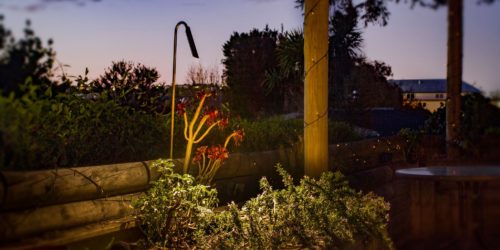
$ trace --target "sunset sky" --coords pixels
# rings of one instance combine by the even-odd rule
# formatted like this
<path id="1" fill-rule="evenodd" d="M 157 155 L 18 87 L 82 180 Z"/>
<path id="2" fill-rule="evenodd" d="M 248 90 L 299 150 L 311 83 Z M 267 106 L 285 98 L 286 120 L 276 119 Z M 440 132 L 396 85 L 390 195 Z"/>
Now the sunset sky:
<path id="1" fill-rule="evenodd" d="M 186 21 L 191 27 L 200 56 L 199 60 L 192 59 L 183 30 L 181 30 L 178 43 L 178 73 L 177 82 L 183 83 L 188 66 L 198 62 L 208 67 L 218 66 L 221 72 L 222 46 L 234 31 L 246 32 L 254 28 L 262 29 L 267 25 L 280 31 L 282 24 L 285 30 L 300 29 L 302 25 L 301 10 L 295 9 L 293 0 L 105 0 L 0 0 L 0 13 L 5 16 L 4 24 L 13 31 L 16 37 L 20 37 L 26 19 L 30 19 L 36 33 L 45 39 L 53 38 L 58 60 L 63 64 L 71 65 L 64 70 L 71 75 L 84 74 L 85 66 L 89 68 L 91 78 L 100 75 L 113 61 L 122 60 L 137 62 L 157 68 L 162 76 L 162 81 L 171 83 L 173 40 L 173 30 L 176 23 L 181 20 Z M 446 78 L 446 8 L 435 10 L 419 8 L 410 9 L 408 4 L 396 4 L 390 1 L 389 8 L 391 15 L 387 27 L 370 26 L 364 30 L 364 52 L 368 59 L 384 61 L 392 67 L 395 79 L 414 78 Z M 500 3 L 476 5 L 477 0 L 465 0 L 464 53 L 464 80 L 477 86 L 487 94 L 500 88 Z"/>

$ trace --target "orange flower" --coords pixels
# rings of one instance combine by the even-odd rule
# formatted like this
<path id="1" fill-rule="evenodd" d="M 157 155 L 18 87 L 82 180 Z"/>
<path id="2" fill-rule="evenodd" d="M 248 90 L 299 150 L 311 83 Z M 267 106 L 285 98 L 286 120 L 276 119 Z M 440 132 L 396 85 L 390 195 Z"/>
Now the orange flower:
<path id="1" fill-rule="evenodd" d="M 201 146 L 197 148 L 195 156 L 193 160 L 194 163 L 199 162 L 203 159 L 203 155 L 206 154 L 207 148 L 209 147 L 205 146 Z"/>
<path id="2" fill-rule="evenodd" d="M 182 102 L 180 104 L 179 102 L 176 106 L 176 110 L 179 115 L 183 115 L 185 113 L 186 109 L 186 103 Z"/>
<path id="3" fill-rule="evenodd" d="M 219 122 L 218 127 L 221 129 L 226 127 L 227 126 L 229 122 L 228 123 L 228 118 L 226 117 L 224 118 L 222 118 Z"/>
<path id="4" fill-rule="evenodd" d="M 215 146 L 210 147 L 207 151 L 208 155 L 208 158 L 214 160 L 219 159 L 223 161 L 227 159 L 229 156 L 227 149 L 219 145 Z"/>
<path id="5" fill-rule="evenodd" d="M 207 116 L 208 114 L 207 124 L 210 125 L 216 122 L 218 117 L 219 117 L 219 111 L 217 110 L 211 110 L 206 113 Z"/>
<path id="6" fill-rule="evenodd" d="M 233 132 L 234 134 L 234 142 L 236 146 L 240 145 L 243 140 L 245 134 L 243 129 L 239 129 Z"/>

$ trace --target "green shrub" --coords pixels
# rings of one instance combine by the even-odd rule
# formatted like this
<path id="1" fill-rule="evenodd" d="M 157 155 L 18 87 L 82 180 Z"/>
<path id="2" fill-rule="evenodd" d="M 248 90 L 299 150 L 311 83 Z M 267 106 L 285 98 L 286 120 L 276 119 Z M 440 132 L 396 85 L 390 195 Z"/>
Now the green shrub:
<path id="1" fill-rule="evenodd" d="M 165 117 L 138 112 L 134 112 L 118 105 L 112 101 L 97 101 L 89 100 L 73 95 L 62 94 L 51 98 L 38 98 L 35 93 L 37 86 L 27 86 L 32 90 L 20 98 L 15 98 L 13 94 L 8 97 L 0 97 L 0 167 L 14 169 L 30 169 L 47 168 L 147 160 L 159 157 L 167 153 L 167 126 Z"/>
<path id="2" fill-rule="evenodd" d="M 388 248 L 392 248 L 393 244 L 388 235 L 387 229 L 389 204 L 379 197 L 371 193 L 365 195 L 350 188 L 345 178 L 339 173 L 325 172 L 318 181 L 305 176 L 298 185 L 293 185 L 293 180 L 285 171 L 278 166 L 278 170 L 283 179 L 285 189 L 275 191 L 264 177 L 261 181 L 262 193 L 250 200 L 239 210 L 234 204 L 229 205 L 228 210 L 218 214 L 214 214 L 198 228 L 197 237 L 198 247 L 205 249 L 246 249 L 315 248 L 332 249 L 343 248 L 360 240 L 365 243 L 376 239 L 382 241 Z"/>
<path id="3" fill-rule="evenodd" d="M 256 121 L 246 120 L 239 121 L 240 126 L 244 129 L 246 137 L 237 150 L 241 152 L 263 151 L 268 150 L 273 150 L 278 148 L 281 146 L 289 147 L 298 141 L 298 137 L 303 135 L 302 134 L 303 121 L 297 119 L 287 120 L 277 117 L 272 117 L 270 118 Z"/>
<path id="4" fill-rule="evenodd" d="M 149 244 L 164 247 L 177 248 L 187 248 L 194 243 L 194 230 L 203 218 L 205 214 L 211 212 L 218 202 L 216 190 L 203 185 L 197 185 L 193 176 L 185 174 L 183 175 L 175 173 L 172 161 L 166 160 L 158 160 L 152 165 L 161 173 L 161 177 L 154 183 L 145 196 L 133 202 L 133 206 L 138 212 L 136 217 L 140 222 L 140 227 L 146 236 Z"/>
<path id="5" fill-rule="evenodd" d="M 87 99 L 77 94 L 59 94 L 55 96 L 48 92 L 41 96 L 38 87 L 28 83 L 23 86 L 25 94 L 19 98 L 13 95 L 0 97 L 0 168 L 17 169 L 35 169 L 103 164 L 156 159 L 167 156 L 169 148 L 169 114 L 148 113 L 121 106 L 114 101 L 103 98 Z M 217 145 L 225 141 L 225 136 L 237 128 L 242 128 L 245 132 L 245 139 L 238 148 L 230 144 L 230 152 L 248 152 L 274 150 L 283 147 L 295 147 L 302 142 L 303 121 L 299 119 L 287 120 L 275 117 L 255 121 L 247 120 L 235 121 L 231 119 L 229 126 L 222 130 L 216 129 L 199 145 Z M 329 143 L 355 140 L 360 138 L 347 123 L 330 123 Z M 176 119 L 174 138 L 174 158 L 183 157 L 186 145 L 182 130 L 184 126 L 182 119 Z"/>
<path id="6" fill-rule="evenodd" d="M 462 96 L 461 101 L 461 121 L 459 133 L 459 141 L 455 142 L 464 149 L 470 149 L 475 148 L 482 135 L 489 131 L 487 129 L 491 127 L 500 127 L 500 109 L 491 104 L 489 99 L 479 94 L 475 93 Z M 446 108 L 442 107 L 432 114 L 430 118 L 426 122 L 424 129 L 426 133 L 430 134 L 445 135 L 446 129 Z"/>
<path id="7" fill-rule="evenodd" d="M 354 141 L 362 139 L 362 138 L 353 128 L 349 123 L 343 122 L 330 122 L 329 125 L 329 143 L 332 144 L 336 143 Z"/>
<path id="8" fill-rule="evenodd" d="M 485 129 L 485 134 L 491 136 L 500 136 L 500 127 L 487 127 L 489 128 Z"/>
<path id="9" fill-rule="evenodd" d="M 402 138 L 403 142 L 401 150 L 402 150 L 403 156 L 406 162 L 413 163 L 417 160 L 417 147 L 418 147 L 421 140 L 422 135 L 421 131 L 411 130 L 413 129 L 407 128 L 402 128 L 398 133 L 398 135 Z"/>
<path id="10" fill-rule="evenodd" d="M 114 101 L 121 106 L 137 110 L 145 111 L 149 113 L 160 113 L 164 114 L 169 112 L 168 107 L 170 107 L 168 100 L 170 95 L 170 91 L 165 85 L 158 82 L 160 76 L 158 72 L 155 68 L 151 68 L 141 64 L 135 64 L 131 62 L 122 61 L 112 62 L 112 65 L 98 78 L 89 82 L 87 77 L 88 69 L 86 71 L 85 77 L 80 77 L 76 80 L 78 89 L 81 93 L 88 94 L 100 93 L 102 98 Z"/>
<path id="11" fill-rule="evenodd" d="M 253 249 L 310 248 L 336 249 L 348 246 L 357 242 L 368 243 L 377 239 L 389 248 L 394 247 L 387 230 L 389 204 L 372 193 L 363 194 L 350 188 L 345 178 L 339 173 L 325 172 L 318 181 L 305 176 L 298 185 L 294 185 L 291 177 L 278 165 L 278 170 L 283 179 L 284 189 L 274 190 L 264 177 L 261 181 L 262 193 L 246 202 L 241 209 L 233 203 L 228 205 L 226 210 L 217 212 L 214 210 L 216 203 L 216 191 L 205 186 L 195 184 L 192 176 L 174 174 L 172 170 L 173 165 L 167 161 L 158 161 L 155 165 L 164 173 L 143 198 L 133 203 L 138 212 L 138 218 L 149 242 L 154 245 L 165 247 L 187 247 L 199 249 Z"/>
<path id="12" fill-rule="evenodd" d="M 229 129 L 233 128 L 237 125 L 245 131 L 245 139 L 238 148 L 234 149 L 233 152 L 249 152 L 269 150 L 274 150 L 283 147 L 292 147 L 302 141 L 303 133 L 303 119 L 284 119 L 277 116 L 259 120 L 244 120 L 236 121 L 229 125 Z M 356 133 L 350 124 L 343 122 L 329 122 L 329 143 L 333 144 L 333 143 L 353 141 L 361 139 L 360 135 Z M 223 137 L 215 139 L 219 135 L 216 133 L 212 133 L 215 135 L 207 137 L 207 140 L 220 141 L 224 139 Z M 230 133 L 230 129 L 226 133 Z M 223 135 L 224 133 L 219 133 Z"/>

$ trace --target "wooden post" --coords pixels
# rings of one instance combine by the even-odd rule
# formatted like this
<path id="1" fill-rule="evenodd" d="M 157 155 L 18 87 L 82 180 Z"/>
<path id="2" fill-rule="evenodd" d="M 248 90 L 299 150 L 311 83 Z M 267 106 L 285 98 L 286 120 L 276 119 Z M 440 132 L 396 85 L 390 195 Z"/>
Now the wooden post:
<path id="1" fill-rule="evenodd" d="M 463 35 L 463 0 L 455 0 L 453 1 L 448 1 L 448 40 L 447 63 L 447 92 L 446 115 L 446 136 L 447 154 L 448 158 L 453 159 L 459 156 L 459 150 L 457 142 L 459 135 L 460 124 L 461 106 L 462 65 Z"/>
<path id="2" fill-rule="evenodd" d="M 328 170 L 328 26 L 329 4 L 329 0 L 305 0 L 304 25 L 304 63 L 305 67 L 304 98 L 304 146 L 305 174 L 312 177 L 319 177 L 321 173 Z"/>

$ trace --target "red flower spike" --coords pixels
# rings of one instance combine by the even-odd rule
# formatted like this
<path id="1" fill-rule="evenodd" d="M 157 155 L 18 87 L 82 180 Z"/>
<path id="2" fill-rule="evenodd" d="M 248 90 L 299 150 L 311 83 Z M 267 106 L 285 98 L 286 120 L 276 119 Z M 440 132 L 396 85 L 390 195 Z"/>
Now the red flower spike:
<path id="1" fill-rule="evenodd" d="M 243 129 L 239 129 L 234 132 L 235 134 L 233 138 L 234 138 L 234 142 L 236 146 L 239 146 L 243 140 L 245 134 Z"/>
<path id="2" fill-rule="evenodd" d="M 199 162 L 202 160 L 204 153 L 205 155 L 208 147 L 206 146 L 201 146 L 197 148 L 195 156 L 193 159 L 193 161 L 194 163 Z"/>
<path id="3" fill-rule="evenodd" d="M 213 110 L 208 112 L 205 114 L 209 116 L 208 117 L 207 121 L 208 125 L 210 125 L 216 122 L 216 121 L 219 116 L 219 111 L 217 110 Z"/>
<path id="4" fill-rule="evenodd" d="M 223 128 L 227 127 L 229 122 L 228 123 L 228 118 L 226 117 L 227 118 L 222 118 L 219 122 L 218 127 L 222 129 Z"/>
<path id="5" fill-rule="evenodd" d="M 179 115 L 183 115 L 186 111 L 186 104 L 184 103 L 178 103 L 176 106 L 176 110 Z"/>
<path id="6" fill-rule="evenodd" d="M 207 151 L 208 155 L 208 158 L 214 160 L 220 159 L 222 161 L 226 160 L 229 156 L 228 150 L 219 145 L 218 146 L 214 146 L 210 147 Z"/>

